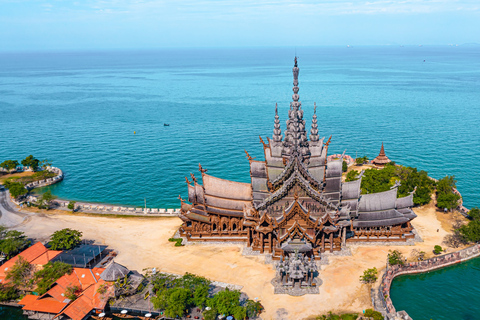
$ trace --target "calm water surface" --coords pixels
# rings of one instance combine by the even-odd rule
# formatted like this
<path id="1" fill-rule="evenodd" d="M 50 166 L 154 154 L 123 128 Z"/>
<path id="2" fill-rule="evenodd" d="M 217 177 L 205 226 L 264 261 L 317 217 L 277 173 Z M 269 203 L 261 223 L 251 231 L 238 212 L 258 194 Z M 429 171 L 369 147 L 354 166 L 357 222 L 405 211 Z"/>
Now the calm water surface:
<path id="1" fill-rule="evenodd" d="M 272 136 L 275 105 L 277 101 L 283 130 L 292 93 L 292 72 L 294 50 L 289 48 L 256 48 L 252 49 L 185 49 L 179 50 L 0 54 L 0 159 L 22 159 L 31 154 L 41 159 L 50 159 L 67 174 L 64 181 L 49 188 L 60 198 L 128 205 L 143 205 L 145 198 L 149 207 L 179 207 L 178 195 L 187 196 L 184 177 L 197 171 L 199 162 L 215 176 L 249 183 L 249 166 L 243 150 L 247 150 L 254 158 L 263 159 L 263 150 L 257 136 Z M 407 47 L 386 46 L 382 47 L 335 47 L 297 48 L 300 71 L 300 95 L 308 129 L 316 101 L 320 135 L 333 136 L 329 152 L 375 157 L 384 141 L 387 156 L 399 163 L 427 170 L 435 179 L 454 174 L 467 207 L 480 205 L 479 165 L 480 157 L 480 47 Z M 457 310 L 471 310 L 471 300 L 460 298 L 465 292 L 474 299 L 479 299 L 480 277 L 469 276 L 462 286 L 460 280 L 467 272 L 478 272 L 476 265 L 466 264 L 459 274 L 449 269 L 439 272 L 452 282 L 450 287 L 437 280 L 427 281 L 415 278 L 395 281 L 392 290 L 393 302 L 413 315 L 422 310 L 417 319 L 437 319 L 436 310 L 442 308 L 450 319 L 459 319 L 456 313 L 448 314 L 446 304 Z M 443 290 L 430 289 L 410 300 L 410 289 L 423 289 L 427 283 L 440 285 Z M 444 304 L 436 302 L 428 297 L 441 292 L 450 297 Z M 436 280 L 434 273 L 425 276 Z"/>

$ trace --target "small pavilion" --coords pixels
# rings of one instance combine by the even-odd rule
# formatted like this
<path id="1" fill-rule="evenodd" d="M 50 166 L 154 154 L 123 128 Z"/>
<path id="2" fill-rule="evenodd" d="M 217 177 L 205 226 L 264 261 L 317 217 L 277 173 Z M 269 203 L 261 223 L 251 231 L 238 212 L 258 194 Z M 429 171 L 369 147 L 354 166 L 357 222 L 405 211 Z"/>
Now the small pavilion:
<path id="1" fill-rule="evenodd" d="M 382 144 L 380 152 L 378 156 L 373 160 L 372 159 L 372 164 L 379 166 L 383 166 L 392 161 L 385 155 L 383 141 Z"/>

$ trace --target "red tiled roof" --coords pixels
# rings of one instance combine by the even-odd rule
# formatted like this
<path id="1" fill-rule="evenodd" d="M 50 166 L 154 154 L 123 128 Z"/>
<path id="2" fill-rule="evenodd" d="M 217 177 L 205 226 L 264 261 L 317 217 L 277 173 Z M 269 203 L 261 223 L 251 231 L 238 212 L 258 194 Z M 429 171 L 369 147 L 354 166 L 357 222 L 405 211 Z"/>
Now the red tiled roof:
<path id="1" fill-rule="evenodd" d="M 38 297 L 39 296 L 31 295 L 25 295 L 18 303 L 18 304 L 23 305 L 29 304 L 36 300 Z"/>
<path id="2" fill-rule="evenodd" d="M 14 266 L 15 262 L 19 259 L 20 256 L 24 258 L 28 262 L 35 265 L 43 265 L 47 263 L 62 251 L 57 251 L 49 250 L 40 242 L 38 242 L 26 249 L 0 266 L 0 283 L 9 282 L 5 279 L 6 273 L 10 268 Z"/>
<path id="3" fill-rule="evenodd" d="M 47 250 L 47 251 L 36 258 L 32 261 L 30 262 L 31 264 L 40 265 L 44 265 L 46 264 L 62 252 L 62 251 Z"/>
<path id="4" fill-rule="evenodd" d="M 32 301 L 28 300 L 28 303 L 21 309 L 25 310 L 29 310 L 39 312 L 57 314 L 62 311 L 67 304 L 67 303 L 60 302 L 53 298 L 47 297 L 48 298 L 37 299 Z"/>

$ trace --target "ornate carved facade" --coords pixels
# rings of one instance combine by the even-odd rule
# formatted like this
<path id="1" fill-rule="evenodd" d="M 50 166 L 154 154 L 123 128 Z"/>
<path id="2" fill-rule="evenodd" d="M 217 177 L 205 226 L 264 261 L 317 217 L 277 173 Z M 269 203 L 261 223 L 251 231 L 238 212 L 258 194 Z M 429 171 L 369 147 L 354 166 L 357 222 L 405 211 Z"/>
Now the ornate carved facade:
<path id="1" fill-rule="evenodd" d="M 297 58 L 293 71 L 293 94 L 288 115 L 286 131 L 282 134 L 277 108 L 275 114 L 273 137 L 266 142 L 260 137 L 265 157 L 264 161 L 253 160 L 245 150 L 250 164 L 251 183 L 240 183 L 217 178 L 207 174 L 205 169 L 199 166 L 203 184 L 199 184 L 195 176 L 191 175 L 192 182 L 186 177 L 188 188 L 188 202 L 183 200 L 180 218 L 184 221 L 179 232 L 191 241 L 242 241 L 262 253 L 271 253 L 274 260 L 285 257 L 296 250 L 311 258 L 320 259 L 322 252 L 340 250 L 347 242 L 360 241 L 403 241 L 414 237 L 410 221 L 416 216 L 411 209 L 413 205 L 413 195 L 398 199 L 396 187 L 388 191 L 374 194 L 360 194 L 361 177 L 354 182 L 341 182 L 343 158 L 327 162 L 328 147 L 331 139 L 319 138 L 316 110 L 316 105 L 308 138 L 299 95 Z"/>

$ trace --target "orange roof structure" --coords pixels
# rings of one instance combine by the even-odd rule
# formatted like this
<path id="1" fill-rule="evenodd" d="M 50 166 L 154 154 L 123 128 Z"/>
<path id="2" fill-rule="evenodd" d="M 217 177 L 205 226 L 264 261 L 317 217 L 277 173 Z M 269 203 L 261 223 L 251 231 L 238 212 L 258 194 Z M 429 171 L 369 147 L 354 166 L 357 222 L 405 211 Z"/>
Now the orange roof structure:
<path id="1" fill-rule="evenodd" d="M 385 154 L 383 142 L 382 143 L 382 144 L 380 152 L 378 156 L 373 160 L 372 161 L 373 164 L 382 166 L 386 164 L 391 162 L 391 161 Z"/>
<path id="2" fill-rule="evenodd" d="M 53 298 L 49 297 L 41 299 L 36 296 L 32 296 L 37 299 L 30 298 L 26 299 L 25 298 L 20 301 L 19 304 L 24 305 L 23 310 L 27 310 L 32 311 L 44 313 L 57 314 L 61 312 L 67 305 L 67 303 L 60 302 Z"/>
<path id="3" fill-rule="evenodd" d="M 72 274 L 66 274 L 57 280 L 50 290 L 41 297 L 28 295 L 18 303 L 25 306 L 23 309 L 42 313 L 53 313 L 58 315 L 63 314 L 75 320 L 80 320 L 90 313 L 91 309 L 104 309 L 109 297 L 114 294 L 113 285 L 106 282 L 100 278 L 100 274 L 106 269 L 102 268 L 87 269 L 85 268 L 73 268 Z M 68 287 L 73 287 L 78 286 L 82 292 L 77 299 L 72 302 L 64 295 Z M 101 295 L 98 291 L 101 285 L 107 285 L 106 292 Z"/>
<path id="4" fill-rule="evenodd" d="M 38 242 L 23 251 L 3 264 L 0 268 L 0 283 L 9 282 L 5 280 L 6 276 L 6 273 L 16 262 L 20 257 L 24 258 L 26 261 L 33 265 L 43 265 L 47 263 L 61 253 L 61 251 L 48 250 L 41 242 Z"/>

